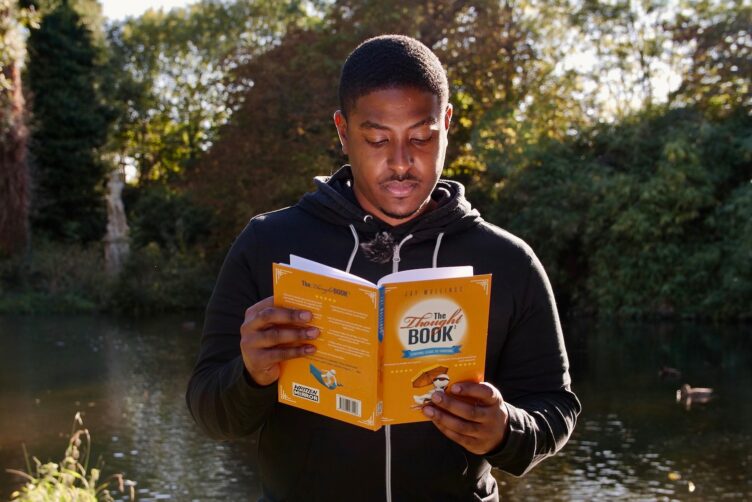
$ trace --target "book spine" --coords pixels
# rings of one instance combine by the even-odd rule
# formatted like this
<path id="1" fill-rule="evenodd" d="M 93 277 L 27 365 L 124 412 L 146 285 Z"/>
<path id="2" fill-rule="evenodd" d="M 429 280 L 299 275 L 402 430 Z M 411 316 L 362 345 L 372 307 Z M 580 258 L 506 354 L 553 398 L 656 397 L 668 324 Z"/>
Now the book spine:
<path id="1" fill-rule="evenodd" d="M 378 340 L 380 344 L 383 341 L 384 329 L 384 319 L 385 289 L 384 285 L 379 288 L 379 301 L 378 306 L 379 310 L 378 315 Z"/>
<path id="2" fill-rule="evenodd" d="M 385 287 L 381 286 L 379 289 L 378 316 L 378 355 L 377 359 L 378 363 L 377 380 L 377 406 L 376 415 L 378 419 L 379 425 L 381 425 L 383 410 L 383 370 L 384 348 L 383 339 L 384 335 L 385 295 Z"/>

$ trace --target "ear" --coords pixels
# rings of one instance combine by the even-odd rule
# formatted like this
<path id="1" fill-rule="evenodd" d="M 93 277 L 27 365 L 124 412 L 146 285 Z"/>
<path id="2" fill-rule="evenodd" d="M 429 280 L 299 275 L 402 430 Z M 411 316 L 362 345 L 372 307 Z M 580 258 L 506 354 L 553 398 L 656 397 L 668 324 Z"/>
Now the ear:
<path id="1" fill-rule="evenodd" d="M 348 156 L 348 146 L 347 125 L 347 121 L 344 115 L 341 110 L 337 110 L 334 114 L 333 118 L 337 131 L 342 148 L 343 153 Z"/>
<path id="2" fill-rule="evenodd" d="M 444 124 L 445 130 L 449 131 L 448 130 L 450 125 L 453 112 L 453 107 L 451 103 L 447 103 L 446 111 L 444 117 Z"/>

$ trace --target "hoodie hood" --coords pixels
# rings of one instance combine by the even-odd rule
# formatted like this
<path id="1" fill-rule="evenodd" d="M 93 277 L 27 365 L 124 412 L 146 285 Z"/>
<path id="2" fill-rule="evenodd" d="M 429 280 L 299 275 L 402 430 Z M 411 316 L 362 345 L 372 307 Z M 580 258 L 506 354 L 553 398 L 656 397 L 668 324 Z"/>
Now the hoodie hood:
<path id="1" fill-rule="evenodd" d="M 316 192 L 308 193 L 298 202 L 298 207 L 330 223 L 347 227 L 352 226 L 365 241 L 361 246 L 368 255 L 369 246 L 375 243 L 377 247 L 391 247 L 393 242 L 400 242 L 406 235 L 411 235 L 410 244 L 436 238 L 439 234 L 450 235 L 475 226 L 483 221 L 478 211 L 472 208 L 469 202 L 464 196 L 464 186 L 457 182 L 443 179 L 439 180 L 431 196 L 438 205 L 433 210 L 397 226 L 391 226 L 363 210 L 357 202 L 352 187 L 352 174 L 349 165 L 345 165 L 331 176 L 321 176 L 314 178 L 317 188 Z M 369 258 L 373 261 L 383 261 L 380 259 Z"/>

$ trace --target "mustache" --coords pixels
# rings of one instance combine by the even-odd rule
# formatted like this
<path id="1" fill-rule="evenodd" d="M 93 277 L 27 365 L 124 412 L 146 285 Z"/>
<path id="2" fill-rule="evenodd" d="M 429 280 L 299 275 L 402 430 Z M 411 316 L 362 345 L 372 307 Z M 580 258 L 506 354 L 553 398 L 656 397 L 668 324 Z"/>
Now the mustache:
<path id="1" fill-rule="evenodd" d="M 389 182 L 394 181 L 398 182 L 411 181 L 418 182 L 421 180 L 411 172 L 409 171 L 403 175 L 399 176 L 397 175 L 393 175 L 388 178 L 383 180 L 382 182 Z"/>

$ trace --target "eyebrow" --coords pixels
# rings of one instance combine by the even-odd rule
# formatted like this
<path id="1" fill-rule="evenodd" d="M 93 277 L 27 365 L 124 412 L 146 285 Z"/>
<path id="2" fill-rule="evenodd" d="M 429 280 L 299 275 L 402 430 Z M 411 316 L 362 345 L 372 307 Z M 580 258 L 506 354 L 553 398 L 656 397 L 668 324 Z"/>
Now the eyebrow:
<path id="1" fill-rule="evenodd" d="M 367 120 L 358 125 L 362 129 L 371 129 L 386 130 L 390 130 L 390 128 L 384 125 L 368 120 Z M 437 123 L 438 119 L 434 117 L 428 117 L 415 123 L 408 127 L 408 129 L 411 129 L 422 126 L 429 125 L 429 126 Z"/>

